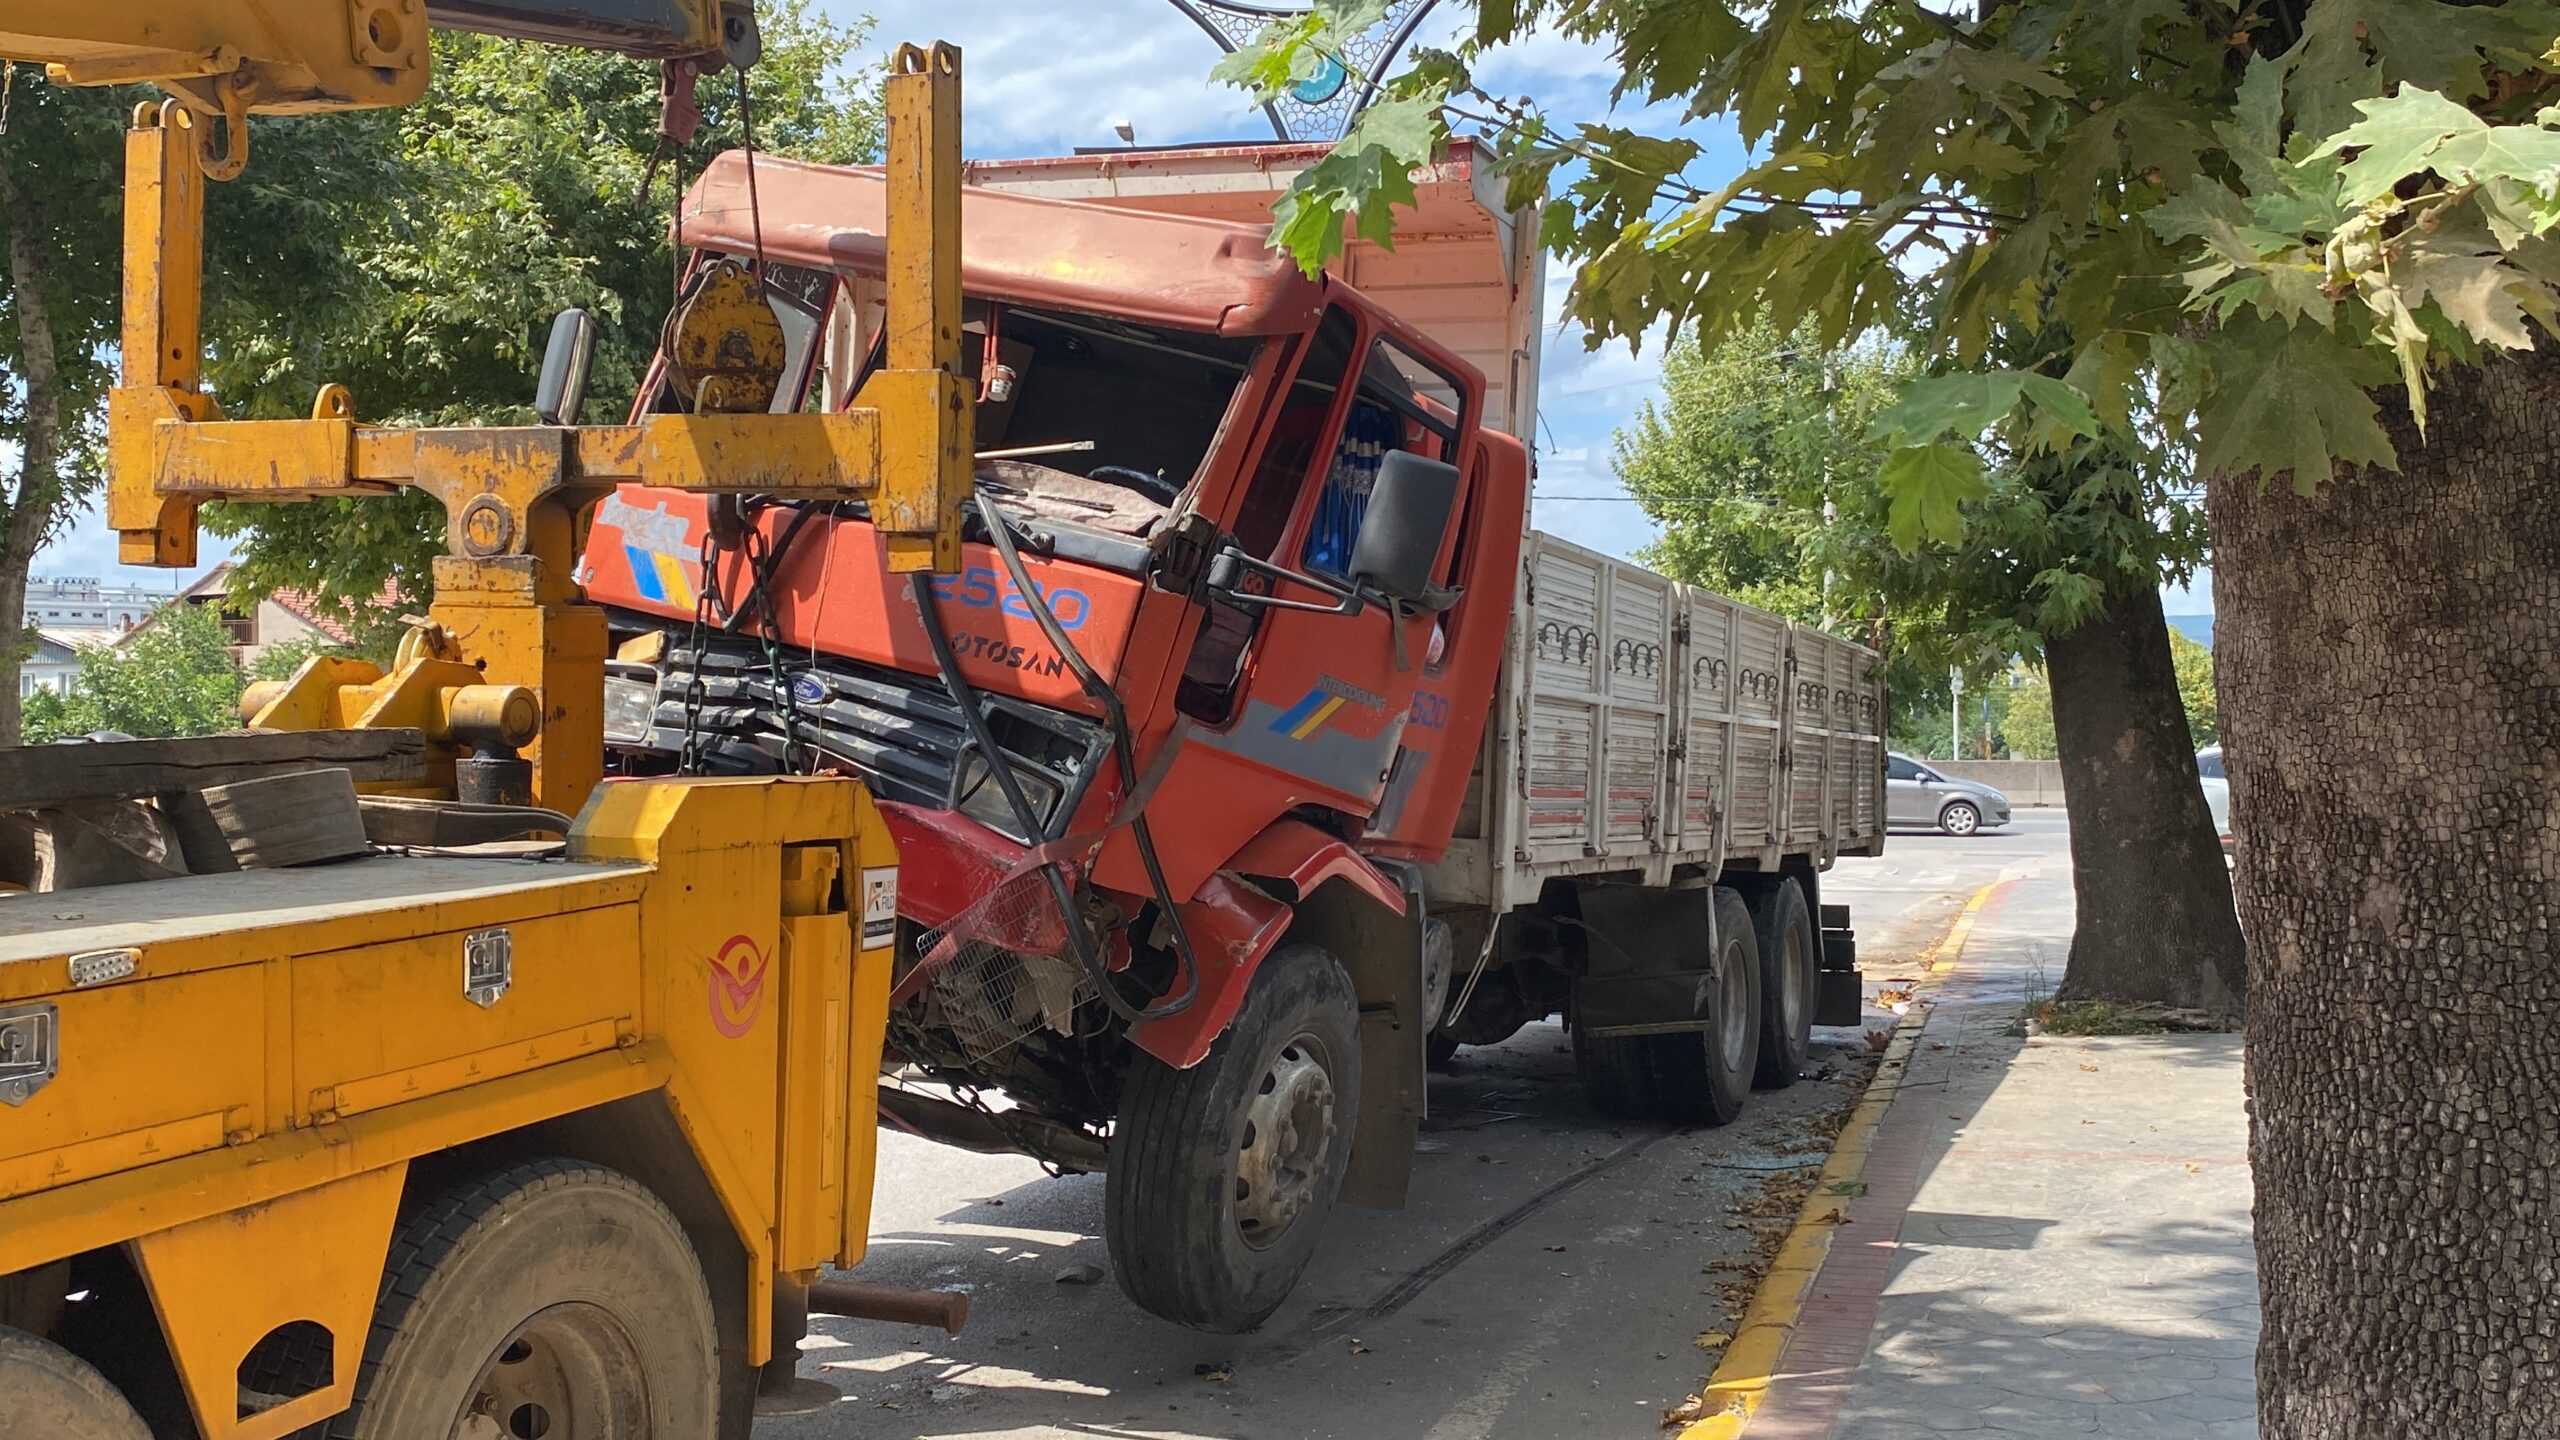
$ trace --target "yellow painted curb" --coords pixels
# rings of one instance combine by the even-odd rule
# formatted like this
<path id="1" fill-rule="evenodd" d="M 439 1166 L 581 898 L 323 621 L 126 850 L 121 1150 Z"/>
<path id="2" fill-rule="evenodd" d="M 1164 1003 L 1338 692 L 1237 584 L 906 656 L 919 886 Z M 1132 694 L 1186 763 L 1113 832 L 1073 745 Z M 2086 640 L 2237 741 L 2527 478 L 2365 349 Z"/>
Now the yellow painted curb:
<path id="1" fill-rule="evenodd" d="M 1884 1055 L 1818 1177 L 1702 1393 L 1716 1412 L 1686 1425 L 1678 1440 L 1738 1440 L 1765 1396 L 1814 1282 L 1829 1252 L 1847 1194 L 1862 1171 L 1877 1132 L 1898 1088 L 1929 1010 L 1915 1003 L 1900 1019 Z M 1953 967 L 1963 950 L 1979 912 L 2008 881 L 1995 881 L 1975 891 L 1944 934 L 1916 957 L 1925 984 Z"/>

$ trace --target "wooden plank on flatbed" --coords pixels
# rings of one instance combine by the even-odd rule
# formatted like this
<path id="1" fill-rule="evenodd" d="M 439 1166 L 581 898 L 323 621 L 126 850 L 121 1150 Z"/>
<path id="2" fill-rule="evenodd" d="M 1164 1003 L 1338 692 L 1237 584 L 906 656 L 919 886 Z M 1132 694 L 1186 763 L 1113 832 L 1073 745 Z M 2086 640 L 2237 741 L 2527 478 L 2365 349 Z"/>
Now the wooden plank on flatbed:
<path id="1" fill-rule="evenodd" d="M 422 732 L 413 728 L 295 732 L 248 732 L 188 738 L 57 744 L 0 749 L 0 809 L 40 808 L 87 800 L 131 798 L 189 790 L 319 767 L 347 768 L 357 782 L 413 782 L 425 776 L 425 744 Z"/>

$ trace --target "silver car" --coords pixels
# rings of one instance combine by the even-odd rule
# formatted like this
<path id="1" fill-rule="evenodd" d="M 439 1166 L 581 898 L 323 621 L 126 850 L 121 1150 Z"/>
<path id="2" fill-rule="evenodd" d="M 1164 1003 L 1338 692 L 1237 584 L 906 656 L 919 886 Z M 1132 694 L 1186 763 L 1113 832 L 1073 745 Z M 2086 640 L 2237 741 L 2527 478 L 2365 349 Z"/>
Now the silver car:
<path id="1" fill-rule="evenodd" d="M 1942 774 L 1919 761 L 1897 752 L 1887 754 L 1887 820 L 1893 826 L 1932 827 L 1954 836 L 1969 836 L 1981 828 L 2006 825 L 2011 819 L 2011 803 L 2003 793 L 1988 785 Z"/>
<path id="2" fill-rule="evenodd" d="M 2234 845 L 2230 817 L 2229 786 L 2222 747 L 2217 744 L 2198 750 L 2196 760 L 2201 784 L 2212 820 L 2222 848 L 2226 854 L 2233 853 Z"/>

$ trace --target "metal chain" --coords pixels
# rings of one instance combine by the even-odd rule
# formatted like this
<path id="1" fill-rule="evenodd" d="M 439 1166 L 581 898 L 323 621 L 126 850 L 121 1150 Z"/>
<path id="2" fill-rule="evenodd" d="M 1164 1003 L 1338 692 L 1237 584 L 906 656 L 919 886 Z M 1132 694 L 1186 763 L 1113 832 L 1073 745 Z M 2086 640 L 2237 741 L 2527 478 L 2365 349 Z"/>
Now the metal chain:
<path id="1" fill-rule="evenodd" d="M 807 749 L 801 738 L 801 719 L 793 683 L 785 672 L 781 643 L 781 628 L 771 594 L 773 558 L 770 541 L 765 538 L 762 528 L 751 520 L 746 528 L 745 545 L 752 589 L 749 598 L 755 604 L 759 643 L 782 712 L 784 735 L 784 771 L 790 774 L 806 774 L 810 768 Z"/>
<path id="2" fill-rule="evenodd" d="M 680 775 L 699 775 L 702 753 L 700 721 L 705 698 L 705 675 L 708 659 L 710 613 L 718 587 L 717 547 L 707 526 L 698 550 L 700 578 L 690 635 L 692 662 L 684 690 L 683 730 L 677 770 Z"/>

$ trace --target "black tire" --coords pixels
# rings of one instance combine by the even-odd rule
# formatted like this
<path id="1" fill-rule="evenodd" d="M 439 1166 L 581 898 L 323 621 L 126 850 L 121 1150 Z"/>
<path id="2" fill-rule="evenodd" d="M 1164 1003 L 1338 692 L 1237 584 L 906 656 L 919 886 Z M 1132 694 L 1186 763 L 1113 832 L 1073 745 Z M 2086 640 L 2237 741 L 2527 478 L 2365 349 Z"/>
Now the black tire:
<path id="1" fill-rule="evenodd" d="M 1426 1036 L 1426 1068 L 1437 1070 L 1447 1067 L 1461 1047 L 1461 1042 L 1436 1029 Z"/>
<path id="2" fill-rule="evenodd" d="M 14 1329 L 0 1328 L 0 1415 L 6 1415 L 10 1434 L 54 1440 L 151 1440 L 151 1434 L 128 1401 L 88 1363 L 57 1346 Z"/>
<path id="3" fill-rule="evenodd" d="M 1140 1052 L 1128 1074 L 1106 1180 L 1106 1237 L 1118 1283 L 1133 1302 L 1161 1318 L 1208 1333 L 1245 1333 L 1259 1326 L 1285 1299 L 1309 1263 L 1339 1193 L 1354 1137 L 1361 1085 L 1358 1000 L 1352 981 L 1332 953 L 1310 943 L 1281 945 L 1259 968 L 1235 1020 L 1198 1065 L 1182 1071 Z"/>
<path id="4" fill-rule="evenodd" d="M 351 1409 L 330 1423 L 328 1435 L 349 1440 L 446 1440 L 473 1414 L 491 1415 L 504 1435 L 544 1435 L 549 1440 L 691 1440 L 716 1433 L 722 1390 L 713 1307 L 695 1251 L 680 1224 L 653 1193 L 620 1172 L 576 1161 L 545 1158 L 456 1184 L 407 1215 L 394 1239 Z"/>
<path id="5" fill-rule="evenodd" d="M 1970 836 L 1979 830 L 1981 818 L 1979 809 L 1969 801 L 1952 801 L 1941 809 L 1938 821 L 1939 828 L 1948 835 L 1960 837 Z"/>
<path id="6" fill-rule="evenodd" d="M 1719 946 L 1709 1023 L 1702 1033 L 1646 1036 L 1659 1109 L 1665 1119 L 1720 1127 L 1738 1118 L 1747 1103 L 1757 1065 L 1761 1026 L 1761 967 L 1750 909 L 1737 892 L 1721 887 L 1714 891 L 1715 928 Z"/>
<path id="7" fill-rule="evenodd" d="M 1755 1084 L 1764 1089 L 1783 1089 L 1793 1084 L 1808 1059 L 1813 1014 L 1819 997 L 1819 946 L 1816 931 L 1799 882 L 1790 876 L 1763 890 L 1750 913 L 1761 959 L 1762 987 L 1761 1019 Z"/>
<path id="8" fill-rule="evenodd" d="M 1589 1034 L 1578 1020 L 1571 1026 L 1574 1064 L 1588 1102 L 1600 1114 L 1611 1119 L 1645 1119 L 1657 1117 L 1661 1108 L 1648 1042 L 1664 1037 Z"/>

